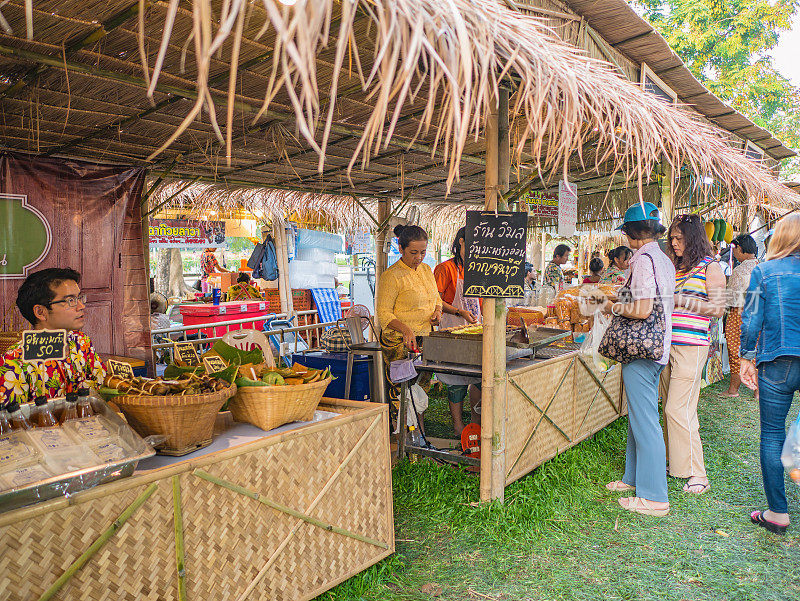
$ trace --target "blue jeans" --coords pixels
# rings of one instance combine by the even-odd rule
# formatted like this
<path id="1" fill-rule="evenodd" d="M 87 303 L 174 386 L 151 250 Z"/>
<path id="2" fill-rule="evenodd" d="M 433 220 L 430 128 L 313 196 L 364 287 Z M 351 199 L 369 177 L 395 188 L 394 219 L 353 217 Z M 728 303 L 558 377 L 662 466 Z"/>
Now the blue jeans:
<path id="1" fill-rule="evenodd" d="M 800 357 L 779 357 L 774 360 L 760 363 L 758 367 L 758 375 L 761 431 L 760 440 L 760 459 L 765 492 L 770 510 L 776 513 L 788 513 L 788 507 L 785 492 L 785 480 L 784 469 L 780 458 L 786 435 L 786 419 L 791 406 L 794 394 L 800 387 Z"/>
<path id="2" fill-rule="evenodd" d="M 626 452 L 626 464 L 622 482 L 636 487 L 636 496 L 656 502 L 668 502 L 666 471 L 666 452 L 662 429 L 659 420 L 658 390 L 660 374 L 665 367 L 651 360 L 640 359 L 622 366 L 622 375 L 628 402 L 629 425 Z"/>

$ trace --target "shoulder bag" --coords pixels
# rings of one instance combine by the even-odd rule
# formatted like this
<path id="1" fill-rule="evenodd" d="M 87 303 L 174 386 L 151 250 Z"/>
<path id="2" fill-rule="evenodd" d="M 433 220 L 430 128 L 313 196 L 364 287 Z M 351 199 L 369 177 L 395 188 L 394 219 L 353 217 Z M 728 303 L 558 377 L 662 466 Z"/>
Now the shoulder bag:
<path id="1" fill-rule="evenodd" d="M 649 316 L 644 319 L 632 319 L 617 315 L 614 316 L 601 341 L 598 350 L 600 354 L 624 364 L 640 359 L 646 359 L 659 362 L 663 357 L 666 331 L 666 317 L 660 292 L 656 270 L 652 256 L 647 254 L 652 263 L 657 295 L 653 303 L 653 308 Z M 620 290 L 620 296 L 630 295 L 631 274 L 624 288 Z"/>

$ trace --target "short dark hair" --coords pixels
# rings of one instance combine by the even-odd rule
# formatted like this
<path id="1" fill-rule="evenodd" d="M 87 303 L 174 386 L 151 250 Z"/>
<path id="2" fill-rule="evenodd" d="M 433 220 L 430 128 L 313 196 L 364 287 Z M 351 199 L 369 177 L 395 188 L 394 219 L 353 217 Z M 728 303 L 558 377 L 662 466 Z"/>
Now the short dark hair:
<path id="1" fill-rule="evenodd" d="M 632 221 L 624 223 L 620 230 L 632 239 L 637 240 L 652 238 L 656 238 L 665 232 L 666 228 L 656 219 L 646 219 L 648 220 Z"/>
<path id="2" fill-rule="evenodd" d="M 415 225 L 406 226 L 402 225 L 399 225 L 394 228 L 394 233 L 398 238 L 399 245 L 401 249 L 405 248 L 413 241 L 428 241 L 428 236 L 424 229 Z"/>
<path id="3" fill-rule="evenodd" d="M 616 259 L 620 258 L 624 260 L 633 254 L 631 249 L 626 246 L 622 245 L 613 249 L 606 254 L 610 262 L 614 263 Z"/>
<path id="4" fill-rule="evenodd" d="M 524 272 L 526 276 L 533 271 L 533 265 L 529 262 L 526 261 L 524 267 Z"/>
<path id="5" fill-rule="evenodd" d="M 571 249 L 568 245 L 564 244 L 559 244 L 554 248 L 553 258 L 560 257 L 567 253 L 569 253 Z"/>
<path id="6" fill-rule="evenodd" d="M 248 283 L 251 281 L 251 277 L 249 273 L 245 272 L 240 272 L 237 278 L 237 283 Z"/>
<path id="7" fill-rule="evenodd" d="M 707 256 L 712 254 L 712 246 L 699 215 L 693 214 L 678 215 L 670 225 L 668 236 L 667 253 L 678 271 L 686 271 L 695 267 Z M 676 256 L 670 239 L 677 228 L 683 237 L 685 247 L 681 257 Z"/>
<path id="8" fill-rule="evenodd" d="M 70 268 L 48 268 L 33 273 L 28 276 L 18 290 L 16 304 L 24 318 L 33 325 L 37 325 L 37 319 L 33 310 L 36 305 L 42 305 L 49 308 L 55 296 L 53 289 L 65 281 L 73 281 L 80 285 L 81 276 L 79 272 Z"/>
<path id="9" fill-rule="evenodd" d="M 758 250 L 756 241 L 750 234 L 741 234 L 732 240 L 731 245 L 739 246 L 743 253 L 756 255 Z"/>
<path id="10" fill-rule="evenodd" d="M 457 232 L 451 247 L 451 252 L 453 255 L 453 260 L 457 268 L 463 265 L 461 257 L 460 252 L 460 246 L 459 241 L 463 239 L 465 240 L 465 234 L 466 228 L 462 226 Z"/>
<path id="11" fill-rule="evenodd" d="M 593 273 L 598 273 L 604 269 L 604 264 L 601 258 L 597 257 L 592 258 L 589 264 L 589 270 Z"/>

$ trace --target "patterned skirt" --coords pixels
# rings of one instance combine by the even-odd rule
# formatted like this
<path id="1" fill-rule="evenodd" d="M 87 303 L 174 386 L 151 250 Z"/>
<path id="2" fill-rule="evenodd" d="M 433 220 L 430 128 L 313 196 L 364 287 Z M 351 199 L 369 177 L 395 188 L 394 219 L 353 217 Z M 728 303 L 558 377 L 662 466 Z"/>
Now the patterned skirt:
<path id="1" fill-rule="evenodd" d="M 739 374 L 740 368 L 740 347 L 741 323 L 741 308 L 731 308 L 728 313 L 725 331 L 725 337 L 727 342 L 730 370 L 731 375 Z"/>

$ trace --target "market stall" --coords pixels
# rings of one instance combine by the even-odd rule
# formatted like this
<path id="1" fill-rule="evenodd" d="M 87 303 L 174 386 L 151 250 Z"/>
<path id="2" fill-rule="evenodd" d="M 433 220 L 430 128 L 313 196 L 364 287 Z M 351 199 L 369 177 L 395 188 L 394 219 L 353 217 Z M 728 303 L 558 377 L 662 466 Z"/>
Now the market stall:
<path id="1" fill-rule="evenodd" d="M 92 598 L 227 599 L 310 599 L 394 552 L 394 539 L 386 406 L 327 399 L 318 408 L 330 416 L 326 420 L 274 433 L 200 457 L 191 457 L 165 467 L 139 471 L 131 477 L 79 493 L 0 514 L 0 552 L 5 562 L 0 584 L 9 600 Z"/>

